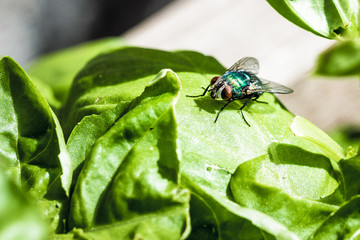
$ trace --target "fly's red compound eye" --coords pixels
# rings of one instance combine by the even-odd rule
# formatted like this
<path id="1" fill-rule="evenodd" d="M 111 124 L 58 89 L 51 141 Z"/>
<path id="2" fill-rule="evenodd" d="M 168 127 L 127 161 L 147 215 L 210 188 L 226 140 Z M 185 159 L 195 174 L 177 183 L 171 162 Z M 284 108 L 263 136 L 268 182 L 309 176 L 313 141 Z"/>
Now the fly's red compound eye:
<path id="1" fill-rule="evenodd" d="M 220 77 L 221 76 L 216 76 L 212 78 L 210 84 L 211 86 L 215 84 L 215 83 Z"/>
<path id="2" fill-rule="evenodd" d="M 223 100 L 227 100 L 231 98 L 232 96 L 232 90 L 230 86 L 227 86 L 222 90 L 221 95 L 221 96 Z"/>

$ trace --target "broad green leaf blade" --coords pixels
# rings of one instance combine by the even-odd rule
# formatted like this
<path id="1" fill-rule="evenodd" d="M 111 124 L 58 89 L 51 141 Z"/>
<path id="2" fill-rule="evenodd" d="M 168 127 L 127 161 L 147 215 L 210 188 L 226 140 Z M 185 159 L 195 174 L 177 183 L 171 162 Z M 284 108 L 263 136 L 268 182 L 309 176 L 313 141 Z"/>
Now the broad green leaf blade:
<path id="1" fill-rule="evenodd" d="M 83 43 L 73 47 L 43 56 L 30 63 L 30 65 L 27 70 L 29 74 L 35 81 L 36 86 L 43 90 L 47 89 L 45 95 L 46 99 L 57 107 L 64 103 L 66 99 L 73 80 L 76 75 L 85 64 L 88 61 L 100 53 L 106 51 L 122 46 L 124 43 L 122 39 L 115 37 L 117 38 L 107 38 L 99 40 Z"/>
<path id="2" fill-rule="evenodd" d="M 219 231 L 220 227 L 220 224 L 212 206 L 209 205 L 207 200 L 206 200 L 201 196 L 193 190 L 191 192 L 190 210 L 191 224 L 191 235 L 187 238 L 191 240 L 202 239 L 210 239 L 208 240 L 217 239 L 221 239 Z"/>
<path id="3" fill-rule="evenodd" d="M 135 144 L 122 162 L 115 175 L 110 185 L 104 194 L 101 201 L 98 205 L 95 223 L 97 225 L 110 225 L 124 220 L 140 218 L 149 215 L 147 222 L 151 230 L 152 234 L 168 239 L 182 239 L 188 235 L 189 216 L 188 212 L 189 206 L 189 191 L 180 189 L 178 181 L 179 175 L 179 161 L 176 132 L 176 124 L 173 109 L 170 109 L 168 112 L 164 113 L 152 130 L 148 132 Z M 150 215 L 162 217 L 159 219 Z"/>
<path id="4" fill-rule="evenodd" d="M 100 197 L 113 179 L 113 177 L 119 167 L 136 145 L 137 142 L 145 136 L 156 126 L 164 114 L 170 110 L 177 100 L 180 88 L 180 83 L 177 77 L 172 71 L 164 70 L 147 86 L 143 94 L 134 100 L 129 111 L 116 121 L 116 122 L 95 144 L 79 176 L 78 181 L 73 194 L 71 205 L 70 227 L 80 227 L 87 228 L 91 226 L 94 216 L 96 207 L 99 203 Z"/>
<path id="5" fill-rule="evenodd" d="M 0 62 L 0 96 L 1 98 L 0 105 L 3 114 L 0 115 L 0 129 L 1 149 L 0 153 L 1 163 L 6 169 L 7 173 L 12 179 L 18 183 L 20 183 L 20 177 L 19 173 L 20 167 L 20 163 L 18 159 L 17 150 L 17 144 L 19 135 L 16 112 L 15 112 L 13 104 L 13 100 L 11 92 L 11 87 L 9 81 L 9 68 L 7 62 L 8 62 L 7 58 L 2 58 Z"/>
<path id="6" fill-rule="evenodd" d="M 343 197 L 339 190 L 339 181 L 336 176 L 336 172 L 332 167 L 331 161 L 327 158 L 321 155 L 308 152 L 297 147 L 285 144 L 272 144 L 269 149 L 269 154 L 246 162 L 240 165 L 234 174 L 231 180 L 231 191 L 236 202 L 245 207 L 255 209 L 269 215 L 276 220 L 284 225 L 291 231 L 295 232 L 300 238 L 305 239 L 325 220 L 328 215 L 339 207 L 335 206 L 343 201 Z"/>
<path id="7" fill-rule="evenodd" d="M 360 235 L 360 196 L 358 195 L 351 199 L 342 206 L 327 219 L 316 231 L 310 239 L 315 239 L 313 240 L 322 239 L 334 240 L 341 239 L 359 239 Z"/>
<path id="8" fill-rule="evenodd" d="M 82 229 L 74 229 L 70 232 L 66 234 L 56 234 L 52 239 L 56 240 L 87 239 L 91 240 L 104 239 L 119 239 L 123 240 L 144 239 L 148 240 L 175 239 L 185 239 L 178 236 L 176 231 L 178 226 L 175 220 L 174 222 L 169 221 L 169 216 L 174 216 L 183 214 L 183 209 L 179 208 L 179 209 L 174 208 L 163 214 L 145 214 L 132 219 L 119 222 L 110 225 L 94 227 L 86 231 Z"/>
<path id="9" fill-rule="evenodd" d="M 340 168 L 342 173 L 344 177 L 344 181 L 346 192 L 346 199 L 348 199 L 356 195 L 360 194 L 360 181 L 359 177 L 360 173 L 360 156 L 341 160 L 339 163 Z"/>
<path id="10" fill-rule="evenodd" d="M 215 196 L 214 198 L 218 200 L 226 210 L 227 214 L 231 213 L 237 216 L 249 221 L 260 230 L 263 230 L 262 234 L 264 239 L 273 239 L 271 238 L 282 240 L 299 240 L 300 238 L 293 232 L 288 228 L 272 218 L 268 215 L 262 213 L 253 209 L 247 208 L 242 207 L 235 203 L 225 198 Z M 233 229 L 228 229 L 227 235 L 232 236 Z M 247 231 L 245 231 L 243 235 L 244 239 L 248 239 L 247 236 Z M 225 235 L 225 239 L 229 239 Z M 246 230 L 246 227 L 243 229 Z"/>
<path id="11" fill-rule="evenodd" d="M 90 153 L 93 146 L 98 138 L 99 138 L 107 132 L 119 117 L 120 117 L 126 112 L 129 102 L 124 104 L 119 104 L 113 109 L 108 110 L 103 112 L 99 115 L 92 115 L 84 117 L 76 126 L 72 132 L 67 142 L 67 149 L 70 155 L 72 163 L 72 166 L 74 170 L 73 175 L 73 184 L 75 184 L 78 175 L 83 165 L 83 163 Z"/>
<path id="12" fill-rule="evenodd" d="M 46 227 L 39 212 L 37 212 L 35 207 L 29 203 L 25 195 L 9 176 L 6 172 L 4 166 L 0 163 L 0 187 L 1 191 L 0 212 L 0 239 L 13 240 L 25 239 L 30 240 L 36 240 L 45 239 L 46 235 Z"/>
<path id="13" fill-rule="evenodd" d="M 42 97 L 23 70 L 15 61 L 8 57 L 5 57 L 0 60 L 0 71 L 1 93 L 4 100 L 4 104 L 3 113 L 0 117 L 2 123 L 6 124 L 10 116 L 12 118 L 11 123 L 7 125 L 8 127 L 1 132 L 2 140 L 2 152 L 7 153 L 4 157 L 5 165 L 10 171 L 10 176 L 18 181 L 27 190 L 27 195 L 32 197 L 34 201 L 38 202 L 38 206 L 44 209 L 43 213 L 51 222 L 54 218 L 58 220 L 53 226 L 54 229 L 61 228 L 62 221 L 60 215 L 60 211 L 65 211 L 61 205 L 66 201 L 66 194 L 69 194 L 69 190 L 71 181 L 71 163 L 66 150 L 61 128 L 55 116 L 43 97 Z"/>
<path id="14" fill-rule="evenodd" d="M 318 75 L 329 76 L 345 76 L 360 75 L 360 40 L 356 39 L 357 40 L 350 40 L 339 42 L 319 55 L 314 70 L 314 74 Z"/>
<path id="15" fill-rule="evenodd" d="M 151 81 L 158 73 L 162 69 L 169 68 L 176 72 L 182 72 L 213 73 L 220 72 L 225 70 L 217 61 L 210 57 L 204 59 L 202 54 L 192 52 L 185 55 L 187 52 L 175 54 L 158 50 L 129 47 L 100 55 L 88 62 L 84 69 L 78 74 L 71 89 L 70 97 L 64 107 L 60 112 L 60 119 L 64 128 L 65 136 L 68 136 L 77 123 L 85 116 L 93 114 L 98 114 L 104 111 L 112 109 L 120 103 L 126 104 L 131 102 L 133 99 L 141 94 L 147 82 Z M 200 58 L 202 61 L 201 65 L 193 61 Z"/>
<path id="16" fill-rule="evenodd" d="M 192 192 L 190 209 L 192 225 L 192 232 L 188 239 L 268 239 L 291 240 L 299 240 L 299 237 L 294 233 L 289 230 L 283 225 L 267 215 L 263 213 L 253 209 L 242 207 L 230 200 L 226 197 L 220 196 L 215 192 L 205 191 L 183 176 L 182 181 Z"/>
<path id="17" fill-rule="evenodd" d="M 313 124 L 304 118 L 300 116 L 296 116 L 293 121 L 291 125 L 291 131 L 297 136 L 303 138 L 312 143 L 321 149 L 327 156 L 336 161 L 338 161 L 345 158 L 345 152 L 343 148 L 339 145 L 330 137 L 324 132 Z"/>
<path id="18" fill-rule="evenodd" d="M 334 39 L 344 37 L 354 38 L 359 36 L 359 31 L 358 27 L 359 21 L 359 2 L 356 0 L 350 0 L 346 1 L 334 0 L 325 1 L 321 0 L 309 0 L 305 1 L 295 0 L 296 1 L 288 0 L 266 0 L 277 12 L 290 21 L 302 28 L 322 37 Z"/>

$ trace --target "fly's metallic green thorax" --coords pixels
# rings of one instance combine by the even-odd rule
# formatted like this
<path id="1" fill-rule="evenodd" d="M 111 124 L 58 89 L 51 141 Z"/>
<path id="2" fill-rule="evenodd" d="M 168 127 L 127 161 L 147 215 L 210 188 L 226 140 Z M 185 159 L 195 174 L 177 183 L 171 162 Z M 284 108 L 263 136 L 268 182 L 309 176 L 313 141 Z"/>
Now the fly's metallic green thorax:
<path id="1" fill-rule="evenodd" d="M 223 78 L 232 89 L 232 93 L 234 97 L 238 98 L 244 95 L 244 88 L 249 87 L 252 82 L 256 81 L 257 83 L 258 78 L 254 75 L 251 74 L 244 71 L 231 71 L 226 73 L 221 77 Z"/>

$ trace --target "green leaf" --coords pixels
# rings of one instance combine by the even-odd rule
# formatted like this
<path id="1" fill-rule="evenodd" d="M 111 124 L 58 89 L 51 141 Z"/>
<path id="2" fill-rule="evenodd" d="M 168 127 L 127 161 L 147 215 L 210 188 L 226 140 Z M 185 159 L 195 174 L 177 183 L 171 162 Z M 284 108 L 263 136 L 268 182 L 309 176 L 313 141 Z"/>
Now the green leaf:
<path id="1" fill-rule="evenodd" d="M 37 240 L 44 239 L 46 231 L 45 225 L 41 218 L 40 213 L 36 211 L 35 206 L 31 205 L 28 201 L 25 194 L 23 194 L 15 182 L 8 176 L 2 163 L 0 163 L 0 187 L 1 191 L 0 212 L 0 239 L 13 240 L 23 239 L 32 240 Z"/>
<path id="2" fill-rule="evenodd" d="M 343 126 L 339 126 L 333 129 L 329 132 L 329 135 L 345 149 L 347 149 L 346 158 L 355 157 L 358 153 L 360 149 L 360 127 L 356 125 L 345 125 Z"/>
<path id="3" fill-rule="evenodd" d="M 305 139 L 316 145 L 320 149 L 329 157 L 334 160 L 338 161 L 345 158 L 345 152 L 343 148 L 324 132 L 313 124 L 304 118 L 300 116 L 296 116 L 293 121 L 291 125 L 291 131 L 297 136 Z"/>
<path id="4" fill-rule="evenodd" d="M 224 69 L 217 61 L 212 58 L 207 58 L 203 59 L 200 65 L 192 60 L 193 56 L 196 59 L 203 55 L 197 53 L 193 53 L 185 55 L 186 52 L 177 54 L 156 50 L 129 47 L 100 55 L 90 61 L 82 71 L 77 76 L 71 89 L 70 97 L 66 104 L 60 112 L 60 119 L 64 128 L 65 136 L 69 136 L 70 132 L 83 117 L 93 114 L 97 114 L 112 109 L 120 103 L 125 105 L 130 103 L 133 99 L 141 94 L 146 83 L 152 80 L 158 73 L 161 69 L 168 68 L 176 72 L 183 72 L 214 73 L 223 71 Z"/>
<path id="5" fill-rule="evenodd" d="M 326 239 L 330 240 L 335 239 L 359 239 L 360 219 L 360 196 L 358 195 L 351 199 L 343 205 L 326 220 L 315 232 L 310 239 Z"/>
<path id="6" fill-rule="evenodd" d="M 268 144 L 275 140 L 289 142 L 297 141 L 288 129 L 293 117 L 277 100 L 272 94 L 265 94 L 260 98 L 269 104 L 252 103 L 244 111 L 245 116 L 252 126 L 249 128 L 244 122 L 237 110 L 241 105 L 241 100 L 229 105 L 220 116 L 218 124 L 214 124 L 216 113 L 225 103 L 218 101 L 213 101 L 208 95 L 201 98 L 186 98 L 186 94 L 197 94 L 202 92 L 201 87 L 207 86 L 213 75 L 222 73 L 226 70 L 215 59 L 193 52 L 165 52 L 157 50 L 137 48 L 124 48 L 98 57 L 89 62 L 75 80 L 72 90 L 71 98 L 61 112 L 61 118 L 66 128 L 66 136 L 70 133 L 83 117 L 105 112 L 112 109 L 119 104 L 126 106 L 137 96 L 141 93 L 143 86 L 154 77 L 159 69 L 169 67 L 176 70 L 181 80 L 184 89 L 179 101 L 176 106 L 179 120 L 179 137 L 186 147 L 186 161 L 183 165 L 185 171 L 198 170 L 205 176 L 221 171 L 216 171 L 217 167 L 222 171 L 221 177 L 229 178 L 224 183 L 230 179 L 229 174 L 235 170 L 240 163 L 266 153 Z M 303 147 L 315 149 L 302 141 Z M 227 143 L 221 145 L 221 149 L 217 150 L 219 143 Z M 230 154 L 223 160 L 224 152 Z M 187 166 L 187 161 L 192 166 Z"/>
<path id="7" fill-rule="evenodd" d="M 215 192 L 210 192 L 200 188 L 187 178 L 183 177 L 182 181 L 192 192 L 190 210 L 191 215 L 192 231 L 188 239 L 276 239 L 297 240 L 299 239 L 296 234 L 288 230 L 286 227 L 269 216 L 256 210 L 248 208 L 242 207 L 230 200 L 226 197 L 220 196 Z"/>
<path id="8" fill-rule="evenodd" d="M 107 38 L 99 40 L 83 43 L 76 46 L 72 47 L 46 55 L 31 62 L 28 71 L 29 74 L 35 82 L 36 86 L 39 88 L 51 105 L 57 108 L 61 106 L 65 101 L 74 78 L 79 71 L 86 63 L 89 60 L 98 54 L 105 51 L 122 46 L 125 43 L 119 37 Z"/>
<path id="9" fill-rule="evenodd" d="M 1 138 L 2 160 L 7 168 L 10 176 L 26 189 L 27 195 L 33 198 L 43 210 L 44 216 L 53 222 L 53 228 L 61 231 L 62 223 L 60 212 L 64 213 L 66 207 L 62 206 L 66 201 L 70 186 L 71 180 L 71 163 L 66 148 L 61 128 L 55 116 L 43 97 L 39 93 L 26 74 L 10 57 L 5 57 L 0 60 L 0 78 L 1 86 L 0 90 L 2 99 L 3 114 L 0 115 L 1 127 L 0 134 Z"/>
<path id="10" fill-rule="evenodd" d="M 74 170 L 73 175 L 73 184 L 76 183 L 77 177 L 80 172 L 84 162 L 90 153 L 93 146 L 98 138 L 105 134 L 112 126 L 118 118 L 122 116 L 127 110 L 128 104 L 119 104 L 114 108 L 103 112 L 99 115 L 92 115 L 84 117 L 76 126 L 73 130 L 67 142 L 67 149 L 71 158 L 72 166 Z"/>
<path id="11" fill-rule="evenodd" d="M 339 163 L 340 168 L 342 173 L 344 177 L 344 181 L 346 192 L 346 199 L 348 199 L 360 193 L 360 181 L 359 177 L 360 171 L 360 156 L 359 156 L 351 158 L 342 160 Z"/>
<path id="12" fill-rule="evenodd" d="M 96 219 L 95 223 L 100 225 L 109 224 L 119 221 L 150 215 L 148 221 L 152 234 L 168 239 L 179 239 L 183 234 L 187 235 L 189 194 L 187 190 L 183 190 L 179 188 L 179 159 L 177 146 L 176 125 L 173 109 L 172 107 L 169 111 L 162 113 L 158 121 L 142 138 L 137 141 L 125 158 L 114 176 L 110 185 L 104 194 L 101 201 L 98 206 Z M 146 95 L 154 92 L 149 89 L 155 90 L 160 89 L 166 90 L 178 88 L 179 81 L 171 78 L 171 72 L 164 71 L 145 91 L 142 96 L 134 101 L 134 105 L 143 104 L 146 100 L 140 99 L 152 97 Z M 168 83 L 163 79 L 165 76 L 170 79 Z M 161 219 L 152 217 L 151 215 L 161 216 Z M 171 87 L 167 84 L 175 84 Z M 150 100 L 153 104 L 155 99 Z"/>
<path id="13" fill-rule="evenodd" d="M 182 210 L 173 208 L 172 210 L 163 215 L 159 214 L 147 215 L 140 216 L 132 219 L 119 222 L 115 224 L 95 227 L 85 232 L 83 229 L 74 229 L 70 232 L 66 234 L 58 234 L 52 237 L 55 240 L 86 239 L 92 240 L 103 239 L 119 239 L 123 240 L 142 239 L 151 240 L 172 239 L 184 239 L 183 237 L 179 238 L 178 234 L 177 229 L 176 221 L 172 222 L 169 221 L 169 216 L 174 215 L 178 215 L 182 214 Z"/>
<path id="14" fill-rule="evenodd" d="M 325 51 L 319 55 L 314 69 L 314 74 L 326 76 L 343 76 L 360 75 L 360 40 L 348 40 L 346 41 L 338 42 L 330 48 Z"/>
<path id="15" fill-rule="evenodd" d="M 131 140 L 133 136 L 126 128 L 139 129 L 137 125 L 124 124 L 130 120 L 141 126 L 147 122 L 138 122 L 141 112 L 147 115 L 148 110 L 155 102 L 140 103 L 148 96 L 162 96 L 173 88 L 168 85 L 143 91 L 146 83 L 153 79 L 161 68 L 172 68 L 180 78 L 183 89 L 175 107 L 177 122 L 177 137 L 181 146 L 182 161 L 180 167 L 183 188 L 201 189 L 195 192 L 199 200 L 191 205 L 203 208 L 206 213 L 197 217 L 195 226 L 198 231 L 191 237 L 202 236 L 218 237 L 239 236 L 244 232 L 251 231 L 257 239 L 263 239 L 264 231 L 269 237 L 284 234 L 296 235 L 283 226 L 271 232 L 272 219 L 262 224 L 254 224 L 250 218 L 223 207 L 217 207 L 225 204 L 232 199 L 229 189 L 230 179 L 239 165 L 247 161 L 268 155 L 268 148 L 274 142 L 292 145 L 310 154 L 327 159 L 319 148 L 311 142 L 295 136 L 289 129 L 294 117 L 272 94 L 263 94 L 259 100 L 268 104 L 254 102 L 248 105 L 243 112 L 251 127 L 247 126 L 238 110 L 245 101 L 236 101 L 229 105 L 221 114 L 218 123 L 213 123 L 217 112 L 225 103 L 221 101 L 215 101 L 208 96 L 191 99 L 185 96 L 201 94 L 213 76 L 222 74 L 226 69 L 213 58 L 191 51 L 166 52 L 157 50 L 129 47 L 102 54 L 91 60 L 77 76 L 72 87 L 70 97 L 60 112 L 60 118 L 69 139 L 69 150 L 81 172 L 79 176 L 73 197 L 71 212 L 71 227 L 91 227 L 96 214 L 96 209 L 102 200 L 99 196 L 106 196 L 108 203 L 101 206 L 110 207 L 110 193 L 114 192 L 118 183 L 113 182 L 127 155 L 136 144 L 138 138 Z M 343 198 L 342 188 L 337 185 L 337 175 L 331 187 L 332 192 L 328 192 L 330 186 L 312 185 L 309 191 L 330 194 L 325 200 L 332 204 L 319 203 L 320 206 L 329 206 L 319 218 L 319 222 L 327 217 L 336 207 Z M 131 141 L 122 148 L 124 152 L 120 154 L 115 146 L 123 144 L 127 141 Z M 219 196 L 221 200 L 212 201 L 207 196 Z M 106 213 L 106 219 L 119 219 Z M 90 139 L 85 138 L 88 130 Z M 294 153 L 288 152 L 290 159 Z M 225 225 L 229 221 L 235 225 Z M 234 233 L 233 228 L 240 228 Z M 139 139 L 144 136 L 139 133 Z M 82 141 L 85 147 L 80 147 Z"/>
<path id="16" fill-rule="evenodd" d="M 267 0 L 268 3 L 280 14 L 288 20 L 302 28 L 322 37 L 334 39 L 343 37 L 350 38 L 359 37 L 359 31 L 358 26 L 359 24 L 359 2 L 356 0 L 343 1 L 337 0 L 322 1 L 324 0 L 310 0 L 306 1 L 292 0 Z"/>
<path id="17" fill-rule="evenodd" d="M 308 152 L 297 147 L 285 144 L 274 144 L 269 147 L 269 155 L 265 155 L 246 162 L 240 165 L 234 174 L 231 180 L 231 191 L 236 202 L 242 206 L 258 210 L 270 216 L 279 222 L 283 224 L 290 230 L 294 232 L 301 238 L 306 239 L 324 220 L 331 213 L 339 207 L 335 206 L 343 201 L 343 197 L 338 188 L 340 183 L 329 159 L 321 155 Z"/>
<path id="18" fill-rule="evenodd" d="M 189 195 L 186 190 L 179 189 L 179 165 L 176 129 L 176 124 L 173 111 L 173 107 L 177 99 L 180 88 L 180 83 L 176 75 L 171 70 L 163 70 L 154 80 L 149 83 L 142 94 L 132 102 L 127 112 L 121 116 L 117 120 L 95 143 L 88 157 L 85 162 L 76 184 L 71 203 L 70 216 L 70 227 L 80 227 L 92 230 L 94 219 L 96 225 L 111 225 L 125 220 L 142 218 L 148 214 L 149 227 L 154 230 L 155 235 L 167 234 L 175 239 L 187 234 L 188 210 Z"/>

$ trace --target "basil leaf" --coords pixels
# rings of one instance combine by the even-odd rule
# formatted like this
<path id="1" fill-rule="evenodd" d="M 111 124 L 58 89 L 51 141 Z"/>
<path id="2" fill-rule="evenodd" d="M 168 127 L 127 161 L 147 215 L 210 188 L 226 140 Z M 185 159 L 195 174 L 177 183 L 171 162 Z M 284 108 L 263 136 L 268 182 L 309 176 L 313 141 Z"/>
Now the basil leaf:
<path id="1" fill-rule="evenodd" d="M 360 42 L 357 38 L 356 40 L 350 40 L 339 42 L 334 45 L 319 55 L 315 66 L 314 73 L 318 75 L 329 76 L 345 76 L 360 75 Z"/>
<path id="2" fill-rule="evenodd" d="M 359 213 L 360 205 L 360 196 L 358 195 L 351 199 L 343 205 L 326 220 L 315 232 L 310 239 L 330 239 L 328 240 L 337 239 L 356 239 L 359 237 L 360 219 L 360 211 Z"/>
<path id="3" fill-rule="evenodd" d="M 64 130 L 65 136 L 69 136 L 72 130 L 83 117 L 93 114 L 99 114 L 104 111 L 112 109 L 119 104 L 129 104 L 133 99 L 141 94 L 146 83 L 152 80 L 158 73 L 162 69 L 169 68 L 176 72 L 183 72 L 214 73 L 225 70 L 217 61 L 212 58 L 208 58 L 202 59 L 203 55 L 194 52 L 186 55 L 182 53 L 170 53 L 163 51 L 131 47 L 116 50 L 99 56 L 91 60 L 82 70 L 75 79 L 69 95 L 70 97 L 64 107 L 61 109 L 59 117 L 62 123 Z M 199 59 L 199 57 L 203 60 L 200 66 L 195 64 L 192 59 Z"/>
<path id="4" fill-rule="evenodd" d="M 37 240 L 41 239 L 45 239 L 46 227 L 42 219 L 40 214 L 32 204 L 28 200 L 21 190 L 5 170 L 6 169 L 2 162 L 0 162 L 0 187 L 1 191 L 0 212 L 0 239 L 14 240 L 19 239 Z"/>
<path id="5" fill-rule="evenodd" d="M 336 170 L 333 169 L 331 161 L 327 158 L 321 155 L 308 152 L 292 145 L 275 143 L 269 146 L 269 155 L 265 155 L 246 162 L 240 165 L 234 174 L 231 180 L 231 189 L 234 198 L 237 203 L 248 208 L 252 208 L 265 213 L 284 225 L 291 231 L 297 234 L 300 238 L 305 239 L 335 210 L 339 208 L 337 205 L 342 203 L 344 193 L 340 192 L 339 184 L 342 182 L 338 179 Z"/>
<path id="6" fill-rule="evenodd" d="M 342 37 L 349 38 L 355 38 L 359 36 L 359 28 L 358 30 L 359 20 L 358 16 L 359 10 L 359 4 L 357 0 L 342 1 L 336 0 L 325 1 L 321 0 L 298 1 L 286 0 L 266 0 L 277 12 L 290 21 L 302 28 L 322 37 L 334 39 Z"/>
<path id="7" fill-rule="evenodd" d="M 15 61 L 8 57 L 5 57 L 0 60 L 0 78 L 1 86 L 0 90 L 2 99 L 1 103 L 3 112 L 0 117 L 2 123 L 0 133 L 1 138 L 2 160 L 7 167 L 9 176 L 25 188 L 27 194 L 37 202 L 39 207 L 43 209 L 43 213 L 48 220 L 53 221 L 51 228 L 59 231 L 63 231 L 62 218 L 65 218 L 67 195 L 68 197 L 71 180 L 71 163 L 66 148 L 61 128 L 55 116 L 43 97 L 39 93 L 26 74 Z"/>
<path id="8" fill-rule="evenodd" d="M 360 173 L 360 156 L 341 160 L 339 163 L 342 173 L 344 177 L 344 180 L 346 192 L 346 199 L 348 199 L 360 193 L 360 181 L 358 177 Z"/>
<path id="9" fill-rule="evenodd" d="M 96 212 L 95 225 L 105 225 L 131 219 L 144 219 L 138 227 L 151 229 L 150 235 L 158 236 L 159 239 L 180 239 L 184 237 L 188 234 L 189 216 L 188 212 L 189 192 L 179 187 L 179 162 L 177 154 L 176 137 L 174 113 L 170 110 L 164 114 L 156 125 L 140 140 L 135 144 L 118 169 L 109 186 L 104 194 Z M 141 236 L 146 239 L 148 234 L 142 233 Z"/>
<path id="10" fill-rule="evenodd" d="M 189 179 L 183 177 L 182 181 L 192 192 L 190 209 L 192 226 L 192 232 L 188 239 L 270 239 L 299 240 L 298 236 L 293 232 L 289 231 L 286 227 L 269 216 L 259 211 L 252 209 L 240 206 L 224 196 L 219 196 L 217 192 L 212 192 L 207 189 L 203 189 L 196 185 Z"/>
<path id="11" fill-rule="evenodd" d="M 149 214 L 147 227 L 153 228 L 157 235 L 172 233 L 168 236 L 177 239 L 188 232 L 188 207 L 189 195 L 186 190 L 181 190 L 179 184 L 179 161 L 177 145 L 176 123 L 173 111 L 173 107 L 177 99 L 180 88 L 180 83 L 176 75 L 171 70 L 164 70 L 149 84 L 141 95 L 133 100 L 126 113 L 120 116 L 116 121 L 95 143 L 83 166 L 76 185 L 71 202 L 69 227 L 84 227 L 90 234 L 97 225 L 111 225 L 131 219 L 142 219 Z"/>
<path id="12" fill-rule="evenodd" d="M 319 128 L 304 118 L 300 116 L 296 116 L 293 121 L 290 127 L 292 132 L 297 136 L 307 140 L 311 142 L 324 152 L 327 156 L 336 161 L 338 161 L 345 158 L 345 152 L 343 148 L 329 136 Z"/>

